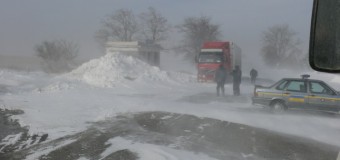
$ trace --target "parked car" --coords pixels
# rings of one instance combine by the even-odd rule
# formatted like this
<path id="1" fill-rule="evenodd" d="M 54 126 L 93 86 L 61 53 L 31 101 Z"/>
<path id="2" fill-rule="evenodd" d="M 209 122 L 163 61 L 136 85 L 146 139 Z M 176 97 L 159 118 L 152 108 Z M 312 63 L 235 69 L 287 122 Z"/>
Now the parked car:
<path id="1" fill-rule="evenodd" d="M 323 81 L 319 80 L 309 79 L 310 75 L 302 75 L 302 78 L 285 78 L 279 81 L 273 85 L 269 87 L 265 87 L 256 85 L 254 89 L 254 94 L 252 98 L 252 102 L 257 105 L 268 106 L 272 109 L 277 112 L 281 112 L 290 108 L 303 109 L 323 111 L 331 112 L 335 112 L 339 113 L 340 109 L 340 93 L 335 90 Z"/>

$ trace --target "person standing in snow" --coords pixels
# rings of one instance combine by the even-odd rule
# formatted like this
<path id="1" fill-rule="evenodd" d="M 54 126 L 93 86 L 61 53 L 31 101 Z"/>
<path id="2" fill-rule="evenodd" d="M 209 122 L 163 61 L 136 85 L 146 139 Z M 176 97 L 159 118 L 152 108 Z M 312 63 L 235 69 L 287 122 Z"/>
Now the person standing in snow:
<path id="1" fill-rule="evenodd" d="M 251 82 L 253 84 L 255 84 L 256 79 L 258 75 L 257 69 L 256 71 L 253 67 L 251 71 L 250 70 Z"/>
<path id="2" fill-rule="evenodd" d="M 217 89 L 217 96 L 221 95 L 220 94 L 220 90 L 222 91 L 222 95 L 225 96 L 224 87 L 227 75 L 226 69 L 224 67 L 222 63 L 217 70 L 215 74 L 215 80 L 217 84 L 216 91 Z"/>
<path id="3" fill-rule="evenodd" d="M 242 73 L 239 66 L 237 65 L 236 65 L 234 70 L 233 70 L 231 74 L 233 77 L 233 94 L 237 96 L 241 95 L 240 94 L 240 87 L 242 75 Z"/>

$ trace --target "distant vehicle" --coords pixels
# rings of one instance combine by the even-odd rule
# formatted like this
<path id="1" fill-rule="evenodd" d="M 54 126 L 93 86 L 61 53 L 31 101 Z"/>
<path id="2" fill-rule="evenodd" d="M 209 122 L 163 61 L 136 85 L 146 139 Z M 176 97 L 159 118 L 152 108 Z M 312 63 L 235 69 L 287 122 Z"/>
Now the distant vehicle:
<path id="1" fill-rule="evenodd" d="M 205 42 L 202 46 L 201 51 L 197 59 L 197 78 L 198 82 L 213 82 L 215 77 L 215 72 L 222 63 L 228 72 L 230 72 L 236 67 L 234 66 L 238 65 L 241 67 L 241 50 L 235 43 L 226 41 L 224 42 Z"/>
<path id="2" fill-rule="evenodd" d="M 303 109 L 322 111 L 333 112 L 339 113 L 340 109 L 340 93 L 335 90 L 328 85 L 324 81 L 318 80 L 308 79 L 309 75 L 302 75 L 302 78 L 285 78 L 279 81 L 273 85 L 269 87 L 255 86 L 254 91 L 254 95 L 252 98 L 253 104 L 271 107 L 275 112 L 281 112 L 290 108 Z"/>

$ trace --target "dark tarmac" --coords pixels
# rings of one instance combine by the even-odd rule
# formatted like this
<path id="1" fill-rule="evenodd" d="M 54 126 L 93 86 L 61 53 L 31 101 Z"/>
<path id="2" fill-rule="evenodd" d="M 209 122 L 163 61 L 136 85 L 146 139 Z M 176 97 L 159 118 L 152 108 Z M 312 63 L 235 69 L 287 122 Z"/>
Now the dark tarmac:
<path id="1" fill-rule="evenodd" d="M 165 112 L 144 112 L 146 113 L 127 114 L 121 115 L 105 121 L 93 123 L 86 131 L 51 141 L 35 144 L 15 152 L 3 154 L 1 158 L 11 160 L 23 159 L 32 153 L 50 146 L 56 146 L 67 141 L 73 140 L 73 142 L 49 153 L 40 157 L 39 160 L 74 160 L 79 158 L 113 160 L 133 160 L 138 159 L 139 155 L 127 148 L 113 152 L 106 157 L 101 157 L 101 154 L 111 145 L 106 142 L 114 137 L 120 137 L 137 142 L 169 147 L 178 150 L 183 150 L 195 153 L 201 153 L 216 159 L 227 160 L 313 160 L 336 160 L 340 148 L 320 142 L 305 138 L 293 136 L 239 124 L 208 118 L 203 118 L 190 115 L 169 113 Z"/>

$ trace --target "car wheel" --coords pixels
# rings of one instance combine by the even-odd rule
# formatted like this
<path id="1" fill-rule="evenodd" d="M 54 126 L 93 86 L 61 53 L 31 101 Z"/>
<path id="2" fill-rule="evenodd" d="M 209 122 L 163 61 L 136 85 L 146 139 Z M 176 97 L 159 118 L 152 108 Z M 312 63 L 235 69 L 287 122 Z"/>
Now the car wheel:
<path id="1" fill-rule="evenodd" d="M 283 113 L 286 109 L 285 105 L 281 102 L 274 102 L 271 107 L 272 111 L 275 113 Z"/>

